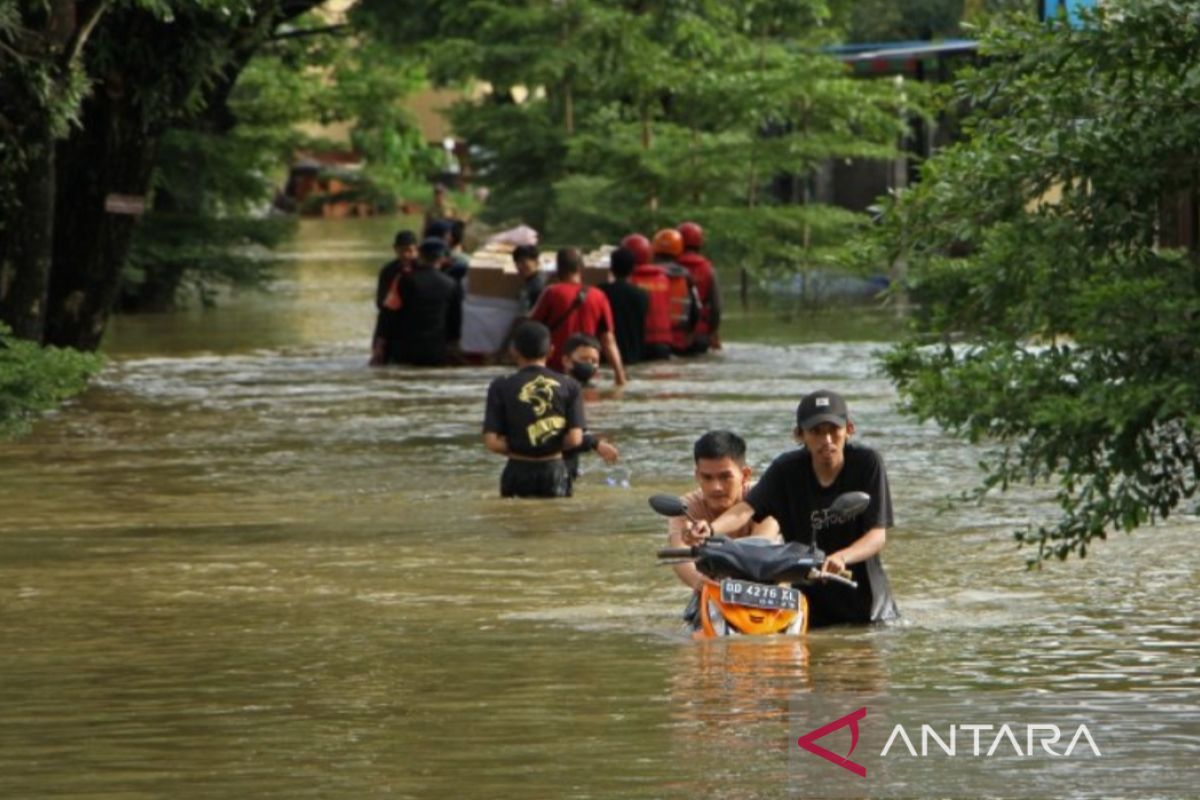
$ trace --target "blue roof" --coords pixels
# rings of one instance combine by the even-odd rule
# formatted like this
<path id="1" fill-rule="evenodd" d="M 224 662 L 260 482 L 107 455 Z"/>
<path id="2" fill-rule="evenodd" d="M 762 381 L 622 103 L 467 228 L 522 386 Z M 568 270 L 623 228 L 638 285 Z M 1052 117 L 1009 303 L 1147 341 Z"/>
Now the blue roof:
<path id="1" fill-rule="evenodd" d="M 978 47 L 978 41 L 970 39 L 946 39 L 937 41 L 912 41 L 846 44 L 830 46 L 825 50 L 849 63 L 882 59 L 920 58 L 948 54 L 974 52 Z"/>

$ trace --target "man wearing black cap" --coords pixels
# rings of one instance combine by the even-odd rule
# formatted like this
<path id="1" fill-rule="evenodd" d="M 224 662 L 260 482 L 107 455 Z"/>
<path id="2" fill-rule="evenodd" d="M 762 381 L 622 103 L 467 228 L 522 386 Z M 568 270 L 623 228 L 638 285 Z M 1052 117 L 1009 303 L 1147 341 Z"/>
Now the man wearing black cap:
<path id="1" fill-rule="evenodd" d="M 857 590 L 832 581 L 819 582 L 804 590 L 809 602 L 810 628 L 846 623 L 877 622 L 896 618 L 898 614 L 879 555 L 886 541 L 886 530 L 893 525 L 890 493 L 883 461 L 875 450 L 849 442 L 855 430 L 845 401 L 838 393 L 822 389 L 804 396 L 797 409 L 797 424 L 794 433 L 802 448 L 778 456 L 744 499 L 712 523 L 696 523 L 687 537 L 690 544 L 710 534 L 729 534 L 753 520 L 775 517 L 786 540 L 815 545 L 827 554 L 823 571 L 839 573 L 848 568 L 858 585 Z M 858 490 L 870 494 L 871 502 L 864 514 L 846 520 L 828 511 L 837 495 Z"/>
<path id="2" fill-rule="evenodd" d="M 403 363 L 424 366 L 440 366 L 452 361 L 461 330 L 462 288 L 457 282 L 439 271 L 438 265 L 445 253 L 445 242 L 439 239 L 427 238 L 420 244 L 417 261 L 412 270 L 401 277 L 400 292 L 403 304 L 397 315 L 397 335 L 395 344 L 389 350 L 388 359 L 390 363 Z"/>

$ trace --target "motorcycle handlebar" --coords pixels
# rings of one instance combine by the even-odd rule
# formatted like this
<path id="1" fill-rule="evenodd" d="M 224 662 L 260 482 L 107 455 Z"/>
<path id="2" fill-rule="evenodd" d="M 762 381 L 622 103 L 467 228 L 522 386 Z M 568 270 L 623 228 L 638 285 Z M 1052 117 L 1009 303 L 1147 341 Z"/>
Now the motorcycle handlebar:
<path id="1" fill-rule="evenodd" d="M 657 558 L 687 558 L 695 556 L 694 548 L 690 547 L 668 547 L 657 551 Z"/>

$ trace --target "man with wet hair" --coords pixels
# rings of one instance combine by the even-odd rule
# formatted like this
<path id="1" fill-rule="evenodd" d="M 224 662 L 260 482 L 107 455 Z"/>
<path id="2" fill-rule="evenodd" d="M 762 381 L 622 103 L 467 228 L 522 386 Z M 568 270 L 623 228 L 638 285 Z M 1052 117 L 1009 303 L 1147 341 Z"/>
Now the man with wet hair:
<path id="1" fill-rule="evenodd" d="M 727 430 L 714 430 L 706 433 L 695 442 L 693 450 L 697 488 L 680 498 L 687 508 L 688 517 L 672 517 L 668 522 L 668 542 L 671 547 L 684 547 L 688 519 L 712 522 L 744 499 L 751 486 L 752 469 L 746 464 L 746 443 L 739 435 Z M 768 516 L 757 522 L 751 520 L 725 534 L 731 538 L 756 536 L 779 540 L 779 528 L 774 519 Z M 707 578 L 700 573 L 692 563 L 672 565 L 675 573 L 683 583 L 698 593 Z"/>
<path id="2" fill-rule="evenodd" d="M 712 534 L 730 534 L 752 521 L 775 516 L 786 541 L 797 541 L 817 547 L 827 554 L 822 570 L 837 574 L 849 568 L 857 589 L 828 580 L 803 589 L 809 601 L 810 627 L 886 621 L 899 616 L 879 554 L 886 543 L 886 530 L 893 525 L 890 491 L 882 458 L 872 449 L 849 441 L 855 430 L 845 400 L 836 392 L 821 389 L 805 396 L 798 404 L 794 437 L 802 447 L 777 457 L 754 488 L 741 500 L 714 521 L 702 520 L 689 526 L 682 540 L 691 545 Z M 864 513 L 847 519 L 829 511 L 836 496 L 853 491 L 866 492 L 872 500 Z"/>
<path id="3" fill-rule="evenodd" d="M 508 458 L 501 477 L 500 488 L 502 497 L 565 497 L 571 495 L 572 486 L 562 452 L 582 445 L 585 422 L 581 386 L 574 379 L 548 369 L 545 363 L 551 347 L 550 330 L 537 321 L 524 321 L 515 329 L 510 350 L 518 368 L 515 373 L 494 379 L 488 389 L 483 429 L 483 439 L 486 449 Z"/>

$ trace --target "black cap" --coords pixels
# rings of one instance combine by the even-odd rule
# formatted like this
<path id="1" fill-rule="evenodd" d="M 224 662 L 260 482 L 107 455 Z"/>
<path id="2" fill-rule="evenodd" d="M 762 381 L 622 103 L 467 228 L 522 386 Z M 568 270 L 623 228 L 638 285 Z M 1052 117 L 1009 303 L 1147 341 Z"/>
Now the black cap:
<path id="1" fill-rule="evenodd" d="M 443 239 L 428 237 L 421 242 L 419 249 L 419 255 L 423 258 L 431 260 L 437 260 L 444 256 L 446 249 L 446 245 Z"/>
<path id="2" fill-rule="evenodd" d="M 823 423 L 833 423 L 840 427 L 846 427 L 849 419 L 847 404 L 842 396 L 835 392 L 827 390 L 817 390 L 805 396 L 797 407 L 797 425 L 802 430 L 808 430 Z"/>

